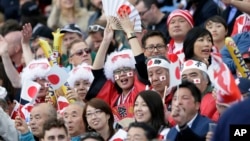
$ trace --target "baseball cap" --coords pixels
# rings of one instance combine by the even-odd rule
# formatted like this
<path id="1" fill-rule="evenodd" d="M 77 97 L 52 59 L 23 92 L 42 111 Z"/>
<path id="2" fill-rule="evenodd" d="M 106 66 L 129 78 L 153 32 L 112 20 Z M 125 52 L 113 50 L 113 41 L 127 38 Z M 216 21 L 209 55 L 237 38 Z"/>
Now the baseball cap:
<path id="1" fill-rule="evenodd" d="M 53 30 L 46 26 L 41 24 L 37 25 L 35 28 L 34 26 L 32 37 L 34 38 L 38 37 L 42 37 L 47 38 L 53 40 L 53 35 L 52 34 Z"/>
<path id="2" fill-rule="evenodd" d="M 40 11 L 39 7 L 38 6 L 35 2 L 29 1 L 27 2 L 25 2 L 21 7 L 21 15 L 24 16 L 30 17 L 31 16 L 36 16 L 41 14 Z"/>
<path id="3" fill-rule="evenodd" d="M 62 33 L 69 32 L 73 33 L 77 33 L 82 36 L 83 36 L 83 34 L 80 28 L 77 24 L 67 24 L 69 25 L 65 25 L 63 28 L 62 27 L 60 32 Z"/>

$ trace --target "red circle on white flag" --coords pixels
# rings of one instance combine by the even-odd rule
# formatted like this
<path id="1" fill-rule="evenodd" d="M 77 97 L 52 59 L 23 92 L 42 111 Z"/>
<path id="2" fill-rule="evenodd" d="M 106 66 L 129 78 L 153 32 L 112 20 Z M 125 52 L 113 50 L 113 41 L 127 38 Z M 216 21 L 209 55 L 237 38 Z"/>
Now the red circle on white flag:
<path id="1" fill-rule="evenodd" d="M 36 87 L 34 86 L 32 86 L 28 88 L 28 95 L 32 98 L 34 98 L 38 91 Z"/>
<path id="2" fill-rule="evenodd" d="M 178 66 L 175 70 L 175 75 L 178 80 L 180 79 L 181 75 L 180 74 L 180 70 Z"/>
<path id="3" fill-rule="evenodd" d="M 48 80 L 49 80 L 51 84 L 55 85 L 59 83 L 60 78 L 57 76 L 59 75 L 53 74 L 48 76 Z"/>

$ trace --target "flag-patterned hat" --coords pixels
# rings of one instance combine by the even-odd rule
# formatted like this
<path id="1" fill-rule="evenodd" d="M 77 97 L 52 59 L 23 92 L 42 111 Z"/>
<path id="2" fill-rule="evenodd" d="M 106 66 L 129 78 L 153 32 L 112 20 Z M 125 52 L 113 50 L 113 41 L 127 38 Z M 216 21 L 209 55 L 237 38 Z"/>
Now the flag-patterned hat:
<path id="1" fill-rule="evenodd" d="M 133 69 L 135 69 L 135 61 L 134 56 L 131 50 L 130 49 L 126 49 L 126 50 L 112 52 L 107 58 L 104 67 L 104 72 L 107 79 L 112 81 L 113 82 L 114 82 L 114 78 L 113 74 L 114 70 L 115 70 L 122 67 L 129 67 Z"/>
<path id="2" fill-rule="evenodd" d="M 43 59 L 33 60 L 23 69 L 23 70 L 21 74 L 21 80 L 22 84 L 26 82 L 24 81 L 30 80 L 32 81 L 37 78 L 46 78 L 46 74 L 49 72 L 50 68 L 51 68 L 49 63 L 47 59 L 45 58 L 41 58 Z"/>
<path id="3" fill-rule="evenodd" d="M 70 71 L 68 80 L 67 80 L 69 84 L 70 87 L 74 87 L 75 80 L 76 81 L 81 79 L 86 80 L 87 80 L 91 83 L 93 82 L 94 78 L 94 77 L 91 70 L 92 67 L 89 65 L 85 63 L 84 63 L 80 65 L 79 65 Z"/>

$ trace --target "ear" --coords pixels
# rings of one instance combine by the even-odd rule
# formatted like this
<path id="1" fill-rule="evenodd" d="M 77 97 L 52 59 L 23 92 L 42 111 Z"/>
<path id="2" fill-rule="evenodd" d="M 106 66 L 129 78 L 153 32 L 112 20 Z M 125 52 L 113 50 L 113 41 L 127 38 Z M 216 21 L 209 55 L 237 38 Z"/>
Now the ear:
<path id="1" fill-rule="evenodd" d="M 226 37 L 228 33 L 228 29 L 226 29 L 225 37 Z"/>
<path id="2" fill-rule="evenodd" d="M 195 102 L 195 109 L 198 111 L 200 108 L 200 102 Z"/>
<path id="3" fill-rule="evenodd" d="M 166 54 L 167 54 L 169 49 L 168 44 L 166 44 Z"/>
<path id="4" fill-rule="evenodd" d="M 69 57 L 68 59 L 69 63 L 73 65 L 72 62 L 72 57 Z"/>
<path id="5" fill-rule="evenodd" d="M 157 8 L 158 7 L 154 4 L 153 3 L 149 9 L 150 10 L 152 10 L 154 12 Z"/>
<path id="6" fill-rule="evenodd" d="M 22 51 L 22 49 L 21 45 L 16 45 L 16 47 L 14 47 L 14 49 L 16 53 L 20 51 Z"/>
<path id="7" fill-rule="evenodd" d="M 110 115 L 106 114 L 107 119 L 109 120 L 110 119 Z"/>

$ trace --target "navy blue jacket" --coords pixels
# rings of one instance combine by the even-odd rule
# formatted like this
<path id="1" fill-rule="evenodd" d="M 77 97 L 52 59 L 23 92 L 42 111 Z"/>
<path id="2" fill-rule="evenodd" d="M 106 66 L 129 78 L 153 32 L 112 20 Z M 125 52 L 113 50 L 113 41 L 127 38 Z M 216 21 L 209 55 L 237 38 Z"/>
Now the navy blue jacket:
<path id="1" fill-rule="evenodd" d="M 229 141 L 230 133 L 230 125 L 233 124 L 246 124 L 250 125 L 250 114 L 249 110 L 250 104 L 250 98 L 249 98 L 245 100 L 244 101 L 232 106 L 223 113 L 218 122 L 215 131 L 212 141 Z"/>
<path id="2" fill-rule="evenodd" d="M 209 130 L 209 123 L 212 123 L 212 121 L 208 118 L 199 114 L 198 114 L 194 121 L 193 122 L 191 128 L 189 128 L 189 127 L 179 132 L 177 131 L 176 127 L 172 127 L 169 132 L 167 136 L 167 141 L 205 141 L 205 139 L 206 135 Z"/>

